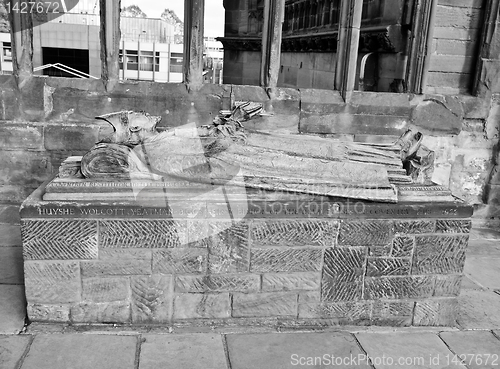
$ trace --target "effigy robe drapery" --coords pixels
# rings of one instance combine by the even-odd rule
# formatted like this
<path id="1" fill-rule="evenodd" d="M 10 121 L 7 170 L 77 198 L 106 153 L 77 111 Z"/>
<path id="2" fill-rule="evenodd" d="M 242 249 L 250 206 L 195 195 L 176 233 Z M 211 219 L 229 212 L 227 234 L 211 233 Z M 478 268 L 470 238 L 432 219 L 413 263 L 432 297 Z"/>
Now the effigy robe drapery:
<path id="1" fill-rule="evenodd" d="M 393 150 L 371 147 L 316 137 L 275 135 L 256 132 L 246 133 L 244 141 L 223 135 L 207 136 L 200 134 L 200 129 L 193 124 L 159 133 L 154 131 L 158 118 L 139 114 L 135 120 L 130 115 L 139 113 L 127 112 L 129 118 L 120 117 L 117 122 L 110 122 L 113 126 L 118 125 L 115 136 L 107 142 L 99 143 L 83 157 L 81 171 L 84 177 L 97 179 L 110 178 L 148 178 L 157 180 L 163 177 L 177 178 L 187 181 L 217 185 L 243 186 L 252 188 L 387 202 L 397 202 L 397 190 L 388 178 L 391 171 L 402 172 L 402 163 Z"/>

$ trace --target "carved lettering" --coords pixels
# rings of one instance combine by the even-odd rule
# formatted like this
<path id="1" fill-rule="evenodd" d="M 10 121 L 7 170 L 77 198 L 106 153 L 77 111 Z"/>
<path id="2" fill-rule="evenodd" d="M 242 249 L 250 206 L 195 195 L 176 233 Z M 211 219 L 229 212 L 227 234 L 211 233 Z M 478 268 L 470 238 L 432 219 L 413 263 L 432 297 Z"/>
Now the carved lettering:
<path id="1" fill-rule="evenodd" d="M 39 215 L 52 216 L 67 216 L 74 215 L 74 209 L 72 208 L 38 208 L 38 213 Z"/>

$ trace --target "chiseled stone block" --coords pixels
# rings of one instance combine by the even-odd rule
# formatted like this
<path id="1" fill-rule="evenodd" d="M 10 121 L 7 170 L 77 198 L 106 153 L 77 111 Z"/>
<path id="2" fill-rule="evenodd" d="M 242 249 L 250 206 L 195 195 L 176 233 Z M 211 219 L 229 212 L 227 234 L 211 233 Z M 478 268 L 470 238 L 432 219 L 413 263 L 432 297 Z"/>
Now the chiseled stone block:
<path id="1" fill-rule="evenodd" d="M 250 272 L 297 272 L 318 271 L 321 269 L 322 249 L 288 248 L 265 248 L 263 249 L 251 249 L 251 255 Z"/>
<path id="2" fill-rule="evenodd" d="M 99 249 L 99 260 L 106 261 L 115 261 L 120 260 L 127 261 L 142 260 L 151 262 L 152 258 L 152 250 L 148 249 L 137 249 Z"/>
<path id="3" fill-rule="evenodd" d="M 21 230 L 23 238 L 23 252 L 25 260 L 59 260 L 82 259 L 96 259 L 98 254 L 97 239 L 97 222 L 89 220 L 23 220 L 21 223 Z"/>
<path id="4" fill-rule="evenodd" d="M 366 276 L 371 277 L 381 276 L 400 275 L 409 275 L 411 266 L 410 258 L 377 258 L 369 257 L 367 263 L 367 267 Z"/>
<path id="5" fill-rule="evenodd" d="M 436 225 L 436 233 L 462 233 L 469 234 L 471 229 L 472 224 L 470 220 L 463 220 L 448 219 L 444 220 L 437 220 Z"/>
<path id="6" fill-rule="evenodd" d="M 252 223 L 251 234 L 252 245 L 261 246 L 320 246 L 331 247 L 335 246 L 338 234 L 339 222 L 334 220 L 302 219 L 289 219 L 285 220 L 257 220 Z"/>
<path id="7" fill-rule="evenodd" d="M 413 251 L 415 242 L 413 237 L 397 236 L 393 240 L 390 256 L 397 257 L 410 257 Z"/>
<path id="8" fill-rule="evenodd" d="M 371 321 L 374 324 L 379 324 L 401 326 L 410 326 L 413 318 L 413 312 L 415 303 L 412 301 L 383 301 L 377 300 L 373 302 Z"/>
<path id="9" fill-rule="evenodd" d="M 369 320 L 371 315 L 372 303 L 371 301 L 354 301 L 350 302 L 336 302 L 314 303 L 299 304 L 299 318 L 319 319 L 340 318 L 346 319 L 355 322 L 361 320 Z"/>
<path id="10" fill-rule="evenodd" d="M 394 226 L 394 232 L 397 234 L 401 234 L 405 235 L 412 234 L 433 233 L 436 225 L 434 220 L 406 220 L 404 221 L 395 221 Z"/>
<path id="11" fill-rule="evenodd" d="M 451 297 L 458 296 L 460 292 L 461 284 L 463 275 L 437 275 L 436 278 L 434 291 L 433 296 L 440 297 Z"/>
<path id="12" fill-rule="evenodd" d="M 178 248 L 168 249 L 153 252 L 152 267 L 153 273 L 172 274 L 198 274 L 206 272 L 207 258 L 208 253 L 206 249 L 188 248 L 182 249 Z"/>
<path id="13" fill-rule="evenodd" d="M 262 275 L 262 291 L 280 291 L 303 290 L 318 290 L 320 287 L 320 273 L 314 272 L 302 272 L 298 273 L 267 273 Z"/>
<path id="14" fill-rule="evenodd" d="M 322 301 L 349 301 L 361 299 L 362 295 L 362 282 L 366 257 L 367 248 L 363 247 L 339 247 L 335 248 L 329 248 L 325 250 L 321 289 Z"/>
<path id="15" fill-rule="evenodd" d="M 164 323 L 170 321 L 171 314 L 172 296 L 171 287 L 172 277 L 163 275 L 154 275 L 150 276 L 135 276 L 131 278 L 132 323 Z"/>
<path id="16" fill-rule="evenodd" d="M 444 298 L 442 299 L 438 299 L 419 301 L 416 302 L 413 321 L 413 325 L 418 326 L 455 326 L 458 312 L 458 300 L 455 298 Z"/>
<path id="17" fill-rule="evenodd" d="M 231 292 L 235 291 L 248 292 L 258 291 L 260 288 L 260 276 L 255 274 L 234 274 L 230 275 L 217 275 L 195 276 L 177 276 L 175 282 L 175 292 L 190 292 L 194 293 L 209 292 Z"/>
<path id="18" fill-rule="evenodd" d="M 248 246 L 248 240 L 249 228 L 247 223 L 241 222 L 232 225 L 227 222 L 214 222 L 209 223 L 209 229 L 212 235 L 208 246 L 209 252 L 208 267 L 209 273 L 228 273 L 247 272 L 249 267 Z"/>
<path id="19" fill-rule="evenodd" d="M 27 313 L 30 321 L 39 322 L 69 322 L 70 318 L 69 319 L 70 310 L 69 305 L 65 304 L 48 304 L 28 303 L 27 308 Z"/>
<path id="20" fill-rule="evenodd" d="M 435 274 L 462 273 L 465 260 L 465 253 L 468 241 L 468 236 L 446 236 L 417 236 L 414 254 L 414 260 L 412 270 L 412 274 Z"/>
<path id="21" fill-rule="evenodd" d="M 339 237 L 338 241 L 339 245 L 354 246 L 375 246 L 377 245 L 382 246 L 390 243 L 392 239 L 392 234 L 393 222 L 389 220 L 341 220 Z"/>
<path id="22" fill-rule="evenodd" d="M 31 261 L 27 260 L 24 265 L 25 273 L 25 282 L 26 294 L 28 302 L 33 303 L 60 304 L 81 301 L 81 295 L 80 266 L 78 261 Z"/>
<path id="23" fill-rule="evenodd" d="M 365 279 L 365 283 L 364 298 L 369 300 L 384 299 L 424 298 L 432 296 L 434 289 L 434 276 L 390 276 L 388 277 L 374 277 Z"/>
<path id="24" fill-rule="evenodd" d="M 103 277 L 99 278 L 82 278 L 82 297 L 84 301 L 99 302 L 123 301 L 128 299 L 130 282 L 129 278 L 119 277 L 121 278 L 111 277 Z"/>
<path id="25" fill-rule="evenodd" d="M 182 222 L 178 222 L 171 220 L 137 220 L 105 220 L 99 222 L 99 247 L 104 248 L 162 248 L 177 247 L 181 245 L 183 240 L 187 244 L 186 225 Z"/>
<path id="26" fill-rule="evenodd" d="M 118 260 L 94 261 L 89 261 L 81 262 L 81 270 L 82 276 L 87 277 L 111 276 L 122 275 L 146 275 L 151 274 L 151 260 L 135 260 L 131 259 L 127 260 L 123 260 L 117 259 Z"/>
<path id="27" fill-rule="evenodd" d="M 174 320 L 179 319 L 189 319 L 212 318 L 230 318 L 231 308 L 229 293 L 208 293 L 204 294 L 200 293 L 188 293 L 186 294 L 179 294 L 174 297 L 174 311 L 173 316 Z"/>
<path id="28" fill-rule="evenodd" d="M 273 292 L 271 293 L 252 293 L 248 294 L 238 293 L 233 293 L 233 306 L 232 317 L 275 317 L 284 316 L 297 317 L 297 305 L 298 297 L 297 293 L 291 292 Z"/>
<path id="29" fill-rule="evenodd" d="M 75 323 L 96 323 L 94 322 L 103 323 L 130 323 L 130 302 L 126 301 L 114 301 L 110 302 L 94 303 L 89 302 L 85 302 L 72 306 L 70 311 L 71 321 Z"/>

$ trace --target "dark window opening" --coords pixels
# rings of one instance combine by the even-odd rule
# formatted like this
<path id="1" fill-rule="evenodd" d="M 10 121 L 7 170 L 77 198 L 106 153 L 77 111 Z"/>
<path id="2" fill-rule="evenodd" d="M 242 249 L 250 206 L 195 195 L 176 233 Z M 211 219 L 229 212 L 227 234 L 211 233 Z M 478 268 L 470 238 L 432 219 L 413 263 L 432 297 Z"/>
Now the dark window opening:
<path id="1" fill-rule="evenodd" d="M 89 75 L 89 51 L 87 50 L 43 47 L 42 50 L 43 65 L 59 63 L 68 68 L 67 71 L 71 68 Z M 76 75 L 55 67 L 50 67 L 43 70 L 44 75 L 60 77 L 68 77 L 73 78 L 77 77 Z"/>

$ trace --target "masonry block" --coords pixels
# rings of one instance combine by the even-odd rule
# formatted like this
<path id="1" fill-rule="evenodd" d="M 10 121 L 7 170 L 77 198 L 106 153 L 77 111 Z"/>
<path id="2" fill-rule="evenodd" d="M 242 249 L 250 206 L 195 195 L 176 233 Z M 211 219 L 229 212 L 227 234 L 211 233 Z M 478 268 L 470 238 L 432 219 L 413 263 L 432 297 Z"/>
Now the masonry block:
<path id="1" fill-rule="evenodd" d="M 109 302 L 95 303 L 85 302 L 72 306 L 70 312 L 71 321 L 75 323 L 107 323 L 111 322 L 118 323 L 131 323 L 130 315 L 131 317 L 130 308 L 130 302 L 126 301 L 115 301 Z"/>
<path id="2" fill-rule="evenodd" d="M 398 323 L 394 325 L 404 326 L 408 326 L 412 324 L 413 312 L 415 303 L 412 301 L 387 301 L 377 300 L 373 302 L 371 318 L 372 318 L 372 323 L 377 325 L 386 324 L 392 325 L 396 322 Z"/>
<path id="3" fill-rule="evenodd" d="M 417 236 L 412 269 L 412 274 L 443 274 L 460 273 L 463 269 L 465 258 L 465 252 L 468 240 L 468 236 Z"/>
<path id="4" fill-rule="evenodd" d="M 146 275 L 151 274 L 151 261 L 147 260 L 121 260 L 108 261 L 85 261 L 81 262 L 81 272 L 82 276 L 87 277 L 114 276 L 125 275 Z"/>
<path id="5" fill-rule="evenodd" d="M 364 298 L 369 300 L 378 299 L 395 299 L 414 298 L 431 297 L 434 290 L 434 276 L 389 276 L 387 277 L 380 277 L 366 278 L 365 283 Z"/>
<path id="6" fill-rule="evenodd" d="M 373 246 L 378 245 L 382 246 L 389 243 L 392 239 L 392 231 L 393 225 L 392 221 L 378 220 L 368 220 L 364 221 L 350 220 L 341 221 L 339 237 L 339 245 L 356 246 Z"/>
<path id="7" fill-rule="evenodd" d="M 44 322 L 58 322 L 62 323 L 69 322 L 70 309 L 68 304 L 50 304 L 28 303 L 27 306 L 27 313 L 31 320 L 35 321 Z"/>
<path id="8" fill-rule="evenodd" d="M 454 297 L 458 296 L 460 292 L 461 284 L 463 277 L 462 275 L 437 275 L 436 278 L 434 291 L 433 296 L 440 297 Z"/>
<path id="9" fill-rule="evenodd" d="M 417 301 L 415 307 L 413 323 L 416 326 L 455 326 L 458 309 L 458 300 L 453 298 L 449 298 L 443 299 Z"/>
<path id="10" fill-rule="evenodd" d="M 337 248 L 329 248 L 325 250 L 321 289 L 322 301 L 349 301 L 361 299 L 362 291 L 362 283 L 367 249 L 362 247 L 339 247 Z"/>
<path id="11" fill-rule="evenodd" d="M 322 319 L 343 318 L 356 324 L 360 321 L 369 321 L 371 313 L 372 305 L 372 301 L 353 301 L 351 302 L 339 302 L 317 303 L 312 303 L 300 304 L 299 307 L 298 314 L 299 318 L 315 319 Z"/>
<path id="12" fill-rule="evenodd" d="M 251 256 L 250 272 L 297 272 L 318 271 L 321 269 L 322 249 L 317 249 L 290 248 L 282 249 L 283 248 L 275 249 L 259 249 L 255 248 L 250 250 Z"/>
<path id="13" fill-rule="evenodd" d="M 124 301 L 128 299 L 130 292 L 129 294 L 130 279 L 121 277 L 119 278 L 82 278 L 82 297 L 84 301 L 101 302 Z"/>
<path id="14" fill-rule="evenodd" d="M 261 246 L 318 246 L 331 247 L 335 246 L 336 241 L 338 234 L 338 229 L 339 225 L 337 221 L 327 221 L 311 219 L 312 220 L 281 220 L 255 221 L 252 225 L 251 233 L 252 245 Z"/>
<path id="15" fill-rule="evenodd" d="M 211 222 L 209 226 L 209 230 L 212 235 L 209 242 L 208 269 L 210 273 L 225 273 L 244 272 L 248 271 L 249 266 L 248 237 L 248 225 L 244 221 L 233 225 L 222 222 Z"/>
<path id="16" fill-rule="evenodd" d="M 472 224 L 470 220 L 436 220 L 436 232 L 439 233 L 454 233 L 452 234 L 461 233 L 467 234 L 470 232 Z"/>
<path id="17" fill-rule="evenodd" d="M 132 323 L 146 323 L 150 322 L 164 323 L 169 321 L 171 316 L 172 294 L 171 283 L 172 285 L 172 277 L 165 275 L 154 275 L 150 276 L 137 276 L 131 278 Z"/>
<path id="18" fill-rule="evenodd" d="M 188 248 L 184 249 L 176 248 L 177 249 L 172 249 L 157 251 L 153 251 L 152 266 L 153 273 L 170 274 L 200 274 L 206 272 L 207 268 L 207 259 L 208 253 L 206 249 L 202 249 Z"/>
<path id="19" fill-rule="evenodd" d="M 282 291 L 305 290 L 315 290 L 319 289 L 320 283 L 320 274 L 312 272 L 306 272 L 302 273 L 267 273 L 262 275 L 262 291 Z"/>
<path id="20" fill-rule="evenodd" d="M 286 316 L 297 317 L 297 303 L 298 297 L 297 293 L 289 292 L 274 292 L 272 293 L 257 293 L 245 294 L 237 293 L 233 294 L 233 308 L 232 317 L 279 317 Z"/>
<path id="21" fill-rule="evenodd" d="M 93 126 L 71 125 L 52 125 L 46 127 L 44 131 L 44 145 L 46 150 L 90 150 L 98 140 L 98 129 Z"/>
<path id="22" fill-rule="evenodd" d="M 96 259 L 98 255 L 97 238 L 97 224 L 95 221 L 81 220 L 26 220 L 21 222 L 21 230 L 23 237 L 24 247 L 23 251 L 25 260 L 76 259 Z M 60 217 L 64 217 L 63 212 Z"/>
<path id="23" fill-rule="evenodd" d="M 413 251 L 415 242 L 413 237 L 401 236 L 399 237 L 394 237 L 390 254 L 390 256 L 395 257 L 410 257 Z"/>
<path id="24" fill-rule="evenodd" d="M 410 234 L 433 233 L 435 229 L 435 221 L 431 220 L 411 220 L 407 221 L 394 221 L 394 231 L 397 235 L 399 233 L 406 235 Z"/>
<path id="25" fill-rule="evenodd" d="M 78 262 L 72 261 L 25 261 L 25 285 L 28 302 L 35 303 L 56 304 L 76 302 L 81 300 L 80 266 Z"/>
<path id="26" fill-rule="evenodd" d="M 100 247 L 105 248 L 133 247 L 138 248 L 142 247 L 147 248 L 162 248 L 177 247 L 181 245 L 181 240 L 185 238 L 186 227 L 174 221 L 166 220 L 136 220 L 132 221 L 118 220 L 107 220 L 99 222 L 100 242 Z"/>
<path id="27" fill-rule="evenodd" d="M 36 187 L 40 185 L 40 183 L 48 179 L 52 173 L 53 169 L 50 158 L 46 153 L 42 152 L 11 150 L 13 151 L 2 151 L 2 161 L 0 161 L 0 173 L 2 173 L 0 180 L 0 184 L 11 185 L 21 185 L 25 187 Z"/>
<path id="28" fill-rule="evenodd" d="M 43 150 L 43 131 L 41 126 L 13 124 L 4 124 L 0 129 L 0 146 L 4 149 L 20 149 Z"/>
<path id="29" fill-rule="evenodd" d="M 411 267 L 411 262 L 409 258 L 375 258 L 369 257 L 367 263 L 366 276 L 371 277 L 383 276 L 398 275 L 409 275 Z"/>
<path id="30" fill-rule="evenodd" d="M 217 319 L 229 318 L 231 313 L 230 293 L 214 293 L 210 294 L 194 293 L 188 293 L 186 294 L 179 294 L 174 297 L 174 311 L 173 315 L 174 319 L 200 319 L 202 318 Z"/>
<path id="31" fill-rule="evenodd" d="M 260 288 L 260 276 L 255 274 L 236 274 L 232 275 L 218 275 L 196 276 L 177 276 L 175 282 L 175 292 L 190 292 L 194 293 L 211 292 L 240 291 L 245 292 L 258 291 Z"/>

